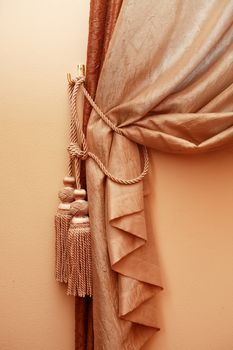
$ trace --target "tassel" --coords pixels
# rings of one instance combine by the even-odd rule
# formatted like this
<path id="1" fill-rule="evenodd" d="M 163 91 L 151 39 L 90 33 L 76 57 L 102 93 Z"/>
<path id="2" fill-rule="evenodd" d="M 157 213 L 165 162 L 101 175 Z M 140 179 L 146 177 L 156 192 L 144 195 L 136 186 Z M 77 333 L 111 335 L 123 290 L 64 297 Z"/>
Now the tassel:
<path id="1" fill-rule="evenodd" d="M 92 270 L 91 247 L 91 234 L 88 213 L 88 202 L 84 199 L 86 196 L 86 191 L 82 189 L 74 190 L 75 201 L 70 206 L 70 211 L 73 216 L 68 233 L 68 243 L 67 247 L 68 251 L 68 283 L 67 294 L 71 295 L 83 297 L 92 295 Z"/>
<path id="2" fill-rule="evenodd" d="M 56 252 L 55 273 L 55 277 L 57 281 L 62 282 L 67 282 L 67 236 L 72 216 L 70 212 L 70 204 L 74 199 L 74 192 L 75 178 L 70 176 L 64 178 L 63 182 L 65 187 L 59 192 L 58 196 L 62 202 L 59 205 L 57 213 L 55 217 L 55 227 L 56 235 L 55 248 Z"/>

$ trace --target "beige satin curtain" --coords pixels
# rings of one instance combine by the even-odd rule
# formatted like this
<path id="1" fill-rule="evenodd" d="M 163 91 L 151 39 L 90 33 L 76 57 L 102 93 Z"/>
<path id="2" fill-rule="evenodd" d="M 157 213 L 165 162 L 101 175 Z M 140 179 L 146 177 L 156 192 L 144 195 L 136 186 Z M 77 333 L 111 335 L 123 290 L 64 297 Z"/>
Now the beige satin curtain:
<path id="1" fill-rule="evenodd" d="M 126 137 L 116 134 L 92 111 L 88 126 L 87 138 L 90 150 L 96 154 L 113 174 L 126 179 L 134 177 L 141 172 L 141 156 L 136 142 L 161 151 L 180 153 L 193 153 L 210 151 L 233 144 L 233 0 L 201 0 L 142 0 L 124 0 L 118 20 L 107 53 L 101 73 L 96 94 L 96 102 L 113 123 L 124 130 Z M 94 293 L 93 303 L 94 341 L 95 349 L 130 350 L 139 349 L 159 326 L 156 317 L 156 295 L 161 289 L 160 274 L 156 256 L 156 249 L 153 233 L 150 228 L 150 223 L 145 219 L 144 203 L 148 189 L 146 181 L 133 185 L 122 185 L 116 184 L 107 179 L 90 158 L 87 162 L 87 182 L 89 198 L 91 224 L 93 235 Z"/>

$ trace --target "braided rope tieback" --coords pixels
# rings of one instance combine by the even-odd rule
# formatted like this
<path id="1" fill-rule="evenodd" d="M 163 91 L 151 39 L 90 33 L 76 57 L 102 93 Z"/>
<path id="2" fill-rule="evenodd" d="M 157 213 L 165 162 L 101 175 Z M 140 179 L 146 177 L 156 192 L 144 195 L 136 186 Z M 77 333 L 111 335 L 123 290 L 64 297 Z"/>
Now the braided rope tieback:
<path id="1" fill-rule="evenodd" d="M 81 166 L 81 160 L 87 159 L 88 155 L 87 145 L 85 136 L 83 132 L 77 108 L 77 95 L 81 84 L 84 83 L 84 77 L 80 77 L 76 82 L 68 85 L 71 118 L 70 125 L 70 144 L 68 148 L 70 158 L 69 163 L 69 175 L 74 175 L 76 184 L 76 188 L 73 192 L 74 196 L 74 201 L 70 204 L 70 208 L 69 212 L 72 217 L 67 236 L 67 294 L 81 297 L 92 296 L 92 267 L 91 244 L 91 235 L 90 224 L 88 214 L 88 203 L 86 200 L 86 191 L 81 188 L 80 174 Z"/>
<path id="2" fill-rule="evenodd" d="M 91 234 L 88 213 L 88 203 L 85 199 L 86 195 L 86 191 L 81 189 L 80 174 L 81 160 L 88 158 L 86 141 L 80 123 L 76 104 L 76 100 L 79 86 L 85 79 L 79 79 L 75 85 L 69 85 L 68 88 L 71 116 L 70 127 L 69 164 L 68 169 L 69 176 L 65 177 L 63 181 L 65 187 L 59 192 L 60 203 L 55 218 L 56 242 L 55 246 L 56 250 L 56 264 L 55 273 L 57 281 L 67 283 L 67 294 L 71 295 L 83 297 L 92 295 L 92 270 L 91 247 Z"/>
<path id="3" fill-rule="evenodd" d="M 147 149 L 145 146 L 141 146 L 143 151 L 144 165 L 143 170 L 140 175 L 134 178 L 130 179 L 125 179 L 119 178 L 111 174 L 106 168 L 98 156 L 88 150 L 87 142 L 80 123 L 80 119 L 76 117 L 75 122 L 76 128 L 82 148 L 75 142 L 71 142 L 68 149 L 71 159 L 76 158 L 81 160 L 85 160 L 89 157 L 93 159 L 99 167 L 104 174 L 111 180 L 116 183 L 128 185 L 134 184 L 142 181 L 148 172 L 149 168 L 149 159 Z M 77 114 L 76 103 L 77 105 L 77 98 L 78 90 L 80 89 L 91 105 L 104 122 L 109 126 L 112 130 L 120 135 L 124 136 L 123 130 L 114 125 L 109 118 L 105 115 L 94 101 L 86 89 L 84 85 L 84 77 L 74 79 L 69 84 L 69 90 L 72 91 L 72 96 L 70 101 L 72 114 L 74 112 L 74 119 Z"/>

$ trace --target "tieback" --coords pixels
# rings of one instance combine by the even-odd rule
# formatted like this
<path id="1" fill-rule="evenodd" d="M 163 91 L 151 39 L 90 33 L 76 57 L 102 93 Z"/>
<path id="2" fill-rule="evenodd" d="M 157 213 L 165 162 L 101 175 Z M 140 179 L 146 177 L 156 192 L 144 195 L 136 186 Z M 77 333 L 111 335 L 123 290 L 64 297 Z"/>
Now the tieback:
<path id="1" fill-rule="evenodd" d="M 83 132 L 80 120 L 77 111 L 77 95 L 80 88 L 84 95 L 86 97 L 90 104 L 100 117 L 113 131 L 122 136 L 125 136 L 123 130 L 112 123 L 112 121 L 103 113 L 99 107 L 92 98 L 86 89 L 84 85 L 85 77 L 81 77 L 74 80 L 69 80 L 70 104 L 72 119 L 71 128 L 70 132 L 72 141 L 68 147 L 68 151 L 70 155 L 71 162 L 72 164 L 72 159 L 76 158 L 80 160 L 85 160 L 89 157 L 93 159 L 97 164 L 103 173 L 111 180 L 116 183 L 128 185 L 137 183 L 143 180 L 148 172 L 149 168 L 149 159 L 147 149 L 145 146 L 137 145 L 142 147 L 142 151 L 144 160 L 144 165 L 143 170 L 140 175 L 132 179 L 125 179 L 119 178 L 110 173 L 98 157 L 98 156 L 88 150 L 86 138 Z"/>

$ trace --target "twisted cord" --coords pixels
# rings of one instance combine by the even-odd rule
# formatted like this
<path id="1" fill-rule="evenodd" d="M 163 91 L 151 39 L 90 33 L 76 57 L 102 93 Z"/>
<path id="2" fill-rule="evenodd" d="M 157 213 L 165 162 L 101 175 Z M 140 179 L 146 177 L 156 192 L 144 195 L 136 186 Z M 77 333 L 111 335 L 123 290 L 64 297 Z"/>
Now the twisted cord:
<path id="1" fill-rule="evenodd" d="M 77 137 L 76 139 L 77 132 L 76 134 L 75 122 L 74 120 L 72 111 L 71 110 L 70 127 L 70 142 L 73 143 L 77 142 Z M 73 172 L 73 159 L 71 155 L 70 155 L 69 159 L 69 163 L 68 168 L 69 176 L 72 176 Z M 72 99 L 73 87 L 70 83 L 68 86 L 68 93 L 70 109 L 71 109 L 71 103 Z"/>
<path id="2" fill-rule="evenodd" d="M 104 165 L 96 155 L 90 152 L 88 152 L 89 157 L 93 159 L 94 160 L 105 175 L 114 182 L 116 183 L 128 185 L 134 184 L 139 182 L 145 177 L 148 172 L 149 168 L 149 161 L 147 149 L 144 147 L 143 146 L 144 163 L 144 167 L 142 173 L 138 176 L 132 179 L 127 180 L 116 177 L 109 172 Z"/>
<path id="3" fill-rule="evenodd" d="M 118 127 L 111 122 L 111 121 L 101 110 L 92 98 L 88 91 L 86 89 L 83 84 L 81 84 L 81 88 L 85 96 L 90 104 L 101 118 L 105 123 L 106 124 L 114 131 L 120 135 L 122 135 L 123 137 L 124 133 L 123 130 Z"/>
<path id="4" fill-rule="evenodd" d="M 75 81 L 77 82 L 68 85 L 68 90 L 70 106 L 71 113 L 70 132 L 70 145 L 68 149 L 70 154 L 69 171 L 70 175 L 72 174 L 73 162 L 74 160 L 74 171 L 75 175 L 76 185 L 77 189 L 81 188 L 80 174 L 81 168 L 81 159 L 75 155 L 75 153 L 71 151 L 70 146 L 73 145 L 78 145 L 78 142 L 80 142 L 84 152 L 87 152 L 87 145 L 84 133 L 83 133 L 81 124 L 80 123 L 80 119 L 78 115 L 77 106 L 77 96 L 80 85 L 84 82 L 84 78 L 80 78 Z"/>
<path id="5" fill-rule="evenodd" d="M 93 153 L 88 151 L 88 148 L 86 138 L 83 132 L 79 117 L 77 111 L 77 94 L 79 89 L 81 88 L 82 92 L 89 102 L 94 109 L 104 122 L 114 131 L 120 135 L 124 136 L 124 131 L 112 123 L 110 119 L 105 115 L 94 101 L 84 86 L 85 77 L 76 78 L 76 79 L 69 82 L 69 97 L 71 109 L 71 128 L 70 137 L 71 141 L 68 150 L 71 160 L 75 159 L 75 172 L 76 182 L 80 189 L 80 164 L 81 160 L 85 160 L 89 157 L 93 159 L 99 167 L 104 174 L 111 180 L 116 183 L 128 185 L 134 184 L 139 182 L 145 177 L 148 172 L 149 168 L 149 159 L 147 149 L 145 146 L 142 146 L 144 162 L 143 170 L 140 175 L 132 179 L 125 179 L 119 178 L 111 174 L 107 169 L 99 158 Z M 80 140 L 81 148 L 78 143 L 78 139 Z M 74 126 L 76 130 L 76 134 L 74 131 Z"/>

